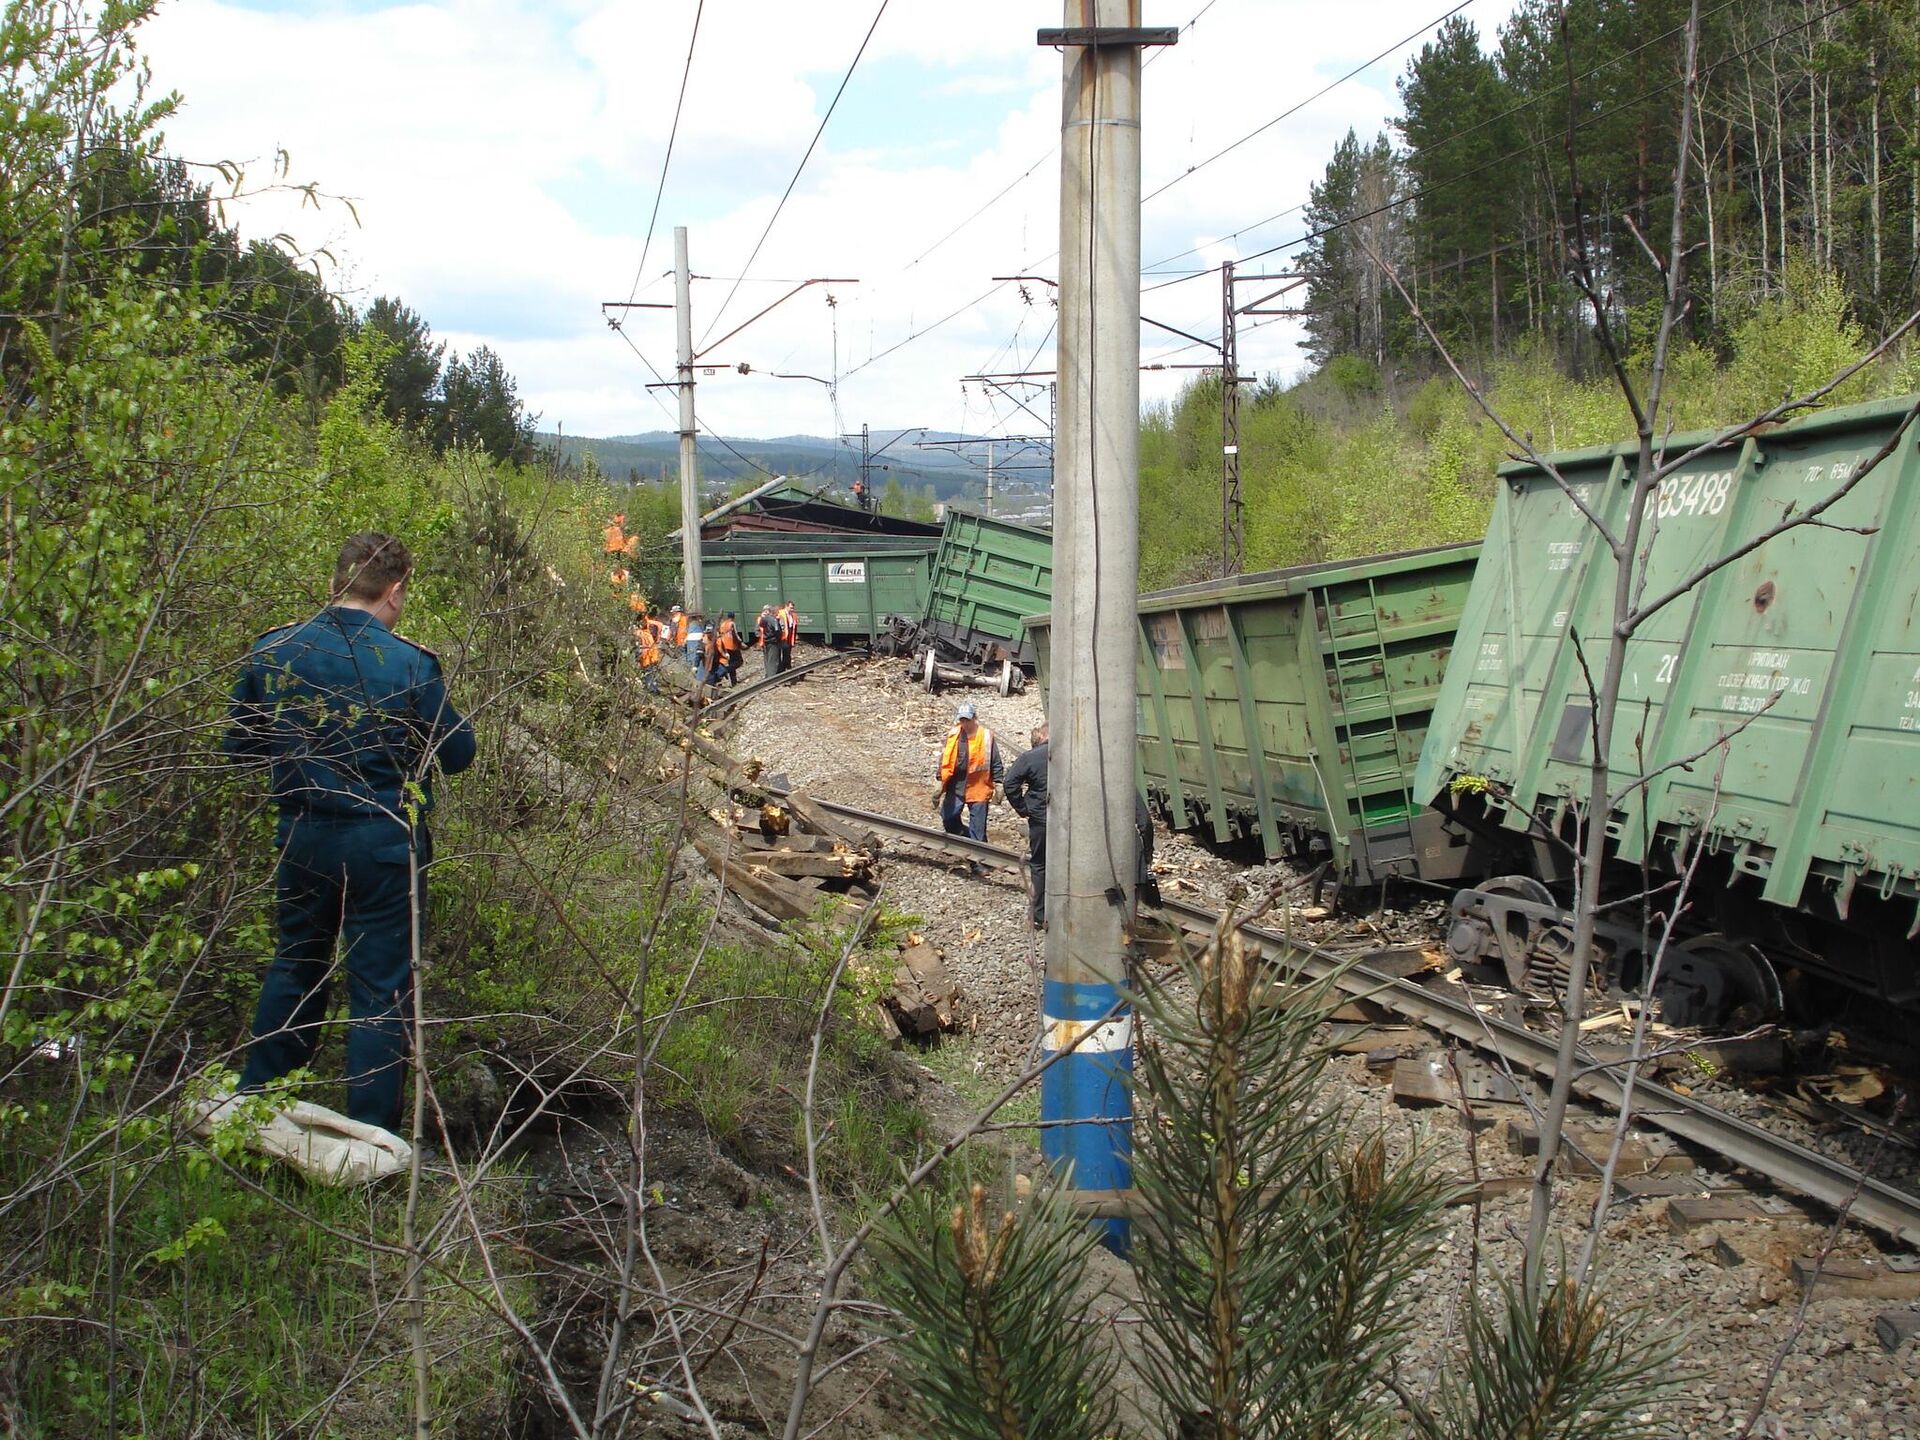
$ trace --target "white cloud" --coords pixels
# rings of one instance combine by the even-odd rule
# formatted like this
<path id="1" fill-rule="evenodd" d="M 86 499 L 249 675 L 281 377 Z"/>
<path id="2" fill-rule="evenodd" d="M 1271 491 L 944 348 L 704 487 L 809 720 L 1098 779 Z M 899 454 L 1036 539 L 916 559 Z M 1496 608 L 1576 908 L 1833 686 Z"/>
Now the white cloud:
<path id="1" fill-rule="evenodd" d="M 504 355 L 532 409 L 578 433 L 616 433 L 671 425 L 642 387 L 651 377 L 601 321 L 599 301 L 626 296 L 634 278 L 687 48 L 695 2 L 440 0 L 357 12 L 334 4 L 262 11 L 216 0 L 177 0 L 143 32 L 157 80 L 186 97 L 170 139 L 190 159 L 292 155 L 292 176 L 355 199 L 358 228 L 342 206 L 306 207 L 287 194 L 251 200 L 235 213 L 246 230 L 331 247 L 359 299 L 398 293 L 456 346 L 487 342 Z M 991 276 L 1054 269 L 1061 58 L 1033 42 L 1056 6 L 981 0 L 961 10 L 895 0 L 747 282 L 709 331 L 731 279 L 696 286 L 696 334 L 718 335 L 807 275 L 858 275 L 861 284 L 799 294 L 712 358 L 823 376 L 842 372 L 838 423 L 822 386 L 723 374 L 700 389 L 702 423 L 727 434 L 825 433 L 832 426 L 991 423 L 977 388 L 963 398 L 959 378 L 984 366 L 1052 368 L 1040 341 L 1052 313 L 1025 305 L 1012 284 L 870 367 L 863 362 L 992 288 Z M 719 0 L 706 6 L 658 228 L 640 281 L 645 300 L 670 300 L 671 226 L 687 223 L 696 274 L 737 276 L 873 16 L 868 4 Z M 1222 0 L 1145 72 L 1144 173 L 1149 192 L 1433 15 L 1432 0 L 1369 0 L 1342 7 L 1277 0 Z M 1248 224 L 1299 204 L 1348 125 L 1371 134 L 1391 112 L 1404 56 L 1374 68 L 1147 204 L 1142 258 L 1194 269 L 1297 237 L 1298 214 L 1252 230 Z M 1218 333 L 1219 282 L 1206 276 L 1147 294 L 1146 313 L 1199 335 Z M 1247 331 L 1242 364 L 1261 371 L 1298 365 L 1291 322 Z M 638 310 L 629 332 L 657 366 L 671 363 L 671 315 Z M 1148 397 L 1172 393 L 1184 371 L 1143 376 Z M 1037 169 L 951 238 L 933 246 L 1038 161 Z M 1508 6 L 1484 0 L 1467 13 L 1489 30 Z M 1146 353 L 1173 351 L 1181 342 L 1148 330 Z M 1157 0 L 1149 23 L 1185 21 Z M 1001 400 L 1011 430 L 1034 424 Z M 1175 363 L 1206 360 L 1196 348 L 1167 357 Z"/>

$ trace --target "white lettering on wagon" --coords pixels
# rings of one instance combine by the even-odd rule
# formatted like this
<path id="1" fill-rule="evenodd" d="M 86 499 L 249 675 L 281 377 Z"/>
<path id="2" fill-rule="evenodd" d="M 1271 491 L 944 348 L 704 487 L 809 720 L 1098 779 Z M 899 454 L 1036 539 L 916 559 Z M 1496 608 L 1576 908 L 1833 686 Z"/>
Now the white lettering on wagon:
<path id="1" fill-rule="evenodd" d="M 1745 714 L 1760 713 L 1774 703 L 1776 695 L 1781 698 L 1806 698 L 1814 693 L 1814 682 L 1811 676 L 1795 676 L 1789 673 L 1794 656 L 1790 653 L 1770 650 L 1753 650 L 1748 653 L 1744 669 L 1722 673 L 1717 679 L 1716 688 L 1721 691 L 1719 706 L 1722 710 Z"/>

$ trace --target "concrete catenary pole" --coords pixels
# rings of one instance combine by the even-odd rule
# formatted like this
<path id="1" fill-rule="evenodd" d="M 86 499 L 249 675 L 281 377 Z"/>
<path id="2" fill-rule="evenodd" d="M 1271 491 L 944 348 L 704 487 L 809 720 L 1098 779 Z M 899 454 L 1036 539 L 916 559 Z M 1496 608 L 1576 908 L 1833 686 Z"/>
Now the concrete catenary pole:
<path id="1" fill-rule="evenodd" d="M 1173 33 L 1139 28 L 1140 0 L 1066 0 L 1064 30 L 1040 32 L 1041 43 L 1061 46 L 1064 59 L 1058 367 L 1058 428 L 1055 464 L 1046 956 L 1042 1022 L 1047 1053 L 1071 1050 L 1042 1076 L 1043 1152 L 1082 1190 L 1114 1190 L 1131 1186 L 1131 1016 L 1123 985 L 1135 886 L 1134 788 L 1136 720 L 1140 272 L 1140 45 L 1170 42 Z M 1126 1222 L 1110 1219 L 1105 1241 L 1118 1250 L 1127 1244 Z"/>
<path id="2" fill-rule="evenodd" d="M 679 452 L 681 503 L 681 538 L 683 562 L 682 603 L 689 614 L 702 611 L 701 514 L 697 469 L 693 350 L 687 227 L 675 227 L 675 295 L 679 413 Z"/>

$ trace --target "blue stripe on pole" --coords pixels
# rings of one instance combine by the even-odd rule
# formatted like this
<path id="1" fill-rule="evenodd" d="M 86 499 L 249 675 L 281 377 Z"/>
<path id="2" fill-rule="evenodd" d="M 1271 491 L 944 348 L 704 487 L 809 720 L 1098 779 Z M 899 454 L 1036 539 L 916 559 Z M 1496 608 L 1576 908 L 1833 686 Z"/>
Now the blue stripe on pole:
<path id="1" fill-rule="evenodd" d="M 1069 1053 L 1048 1067 L 1042 1075 L 1041 1112 L 1043 1122 L 1085 1122 L 1042 1126 L 1042 1154 L 1057 1167 L 1071 1167 L 1070 1184 L 1080 1190 L 1117 1190 L 1131 1187 L 1131 1010 L 1120 1003 L 1122 991 L 1112 984 L 1081 984 L 1048 980 L 1044 988 L 1044 1050 L 1056 1054 L 1091 1026 L 1093 1030 Z M 1118 1254 L 1127 1253 L 1129 1226 L 1123 1218 L 1094 1221 L 1103 1233 L 1103 1243 Z"/>

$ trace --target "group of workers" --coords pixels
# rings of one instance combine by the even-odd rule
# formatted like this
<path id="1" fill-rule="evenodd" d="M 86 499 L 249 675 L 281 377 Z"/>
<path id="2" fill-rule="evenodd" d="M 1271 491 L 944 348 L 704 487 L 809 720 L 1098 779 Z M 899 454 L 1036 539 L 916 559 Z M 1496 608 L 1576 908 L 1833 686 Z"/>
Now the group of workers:
<path id="1" fill-rule="evenodd" d="M 657 692 L 660 667 L 668 657 L 680 657 L 699 685 L 716 688 L 724 684 L 737 685 L 748 647 L 762 649 L 765 675 L 770 678 L 789 670 L 800 624 L 800 612 L 791 598 L 780 605 L 764 604 L 750 636 L 743 632 L 734 611 L 726 611 L 710 622 L 705 614 L 673 603 L 665 613 L 650 609 L 646 597 L 631 586 L 626 560 L 637 553 L 638 539 L 626 533 L 624 514 L 615 513 L 605 528 L 604 552 L 612 560 L 607 577 L 617 592 L 624 592 L 635 620 L 631 632 L 644 687 Z"/>
<path id="2" fill-rule="evenodd" d="M 680 656 L 698 684 L 716 688 L 723 684 L 737 685 L 748 646 L 763 650 L 765 675 L 770 678 L 784 672 L 792 665 L 792 651 L 798 635 L 799 613 L 792 600 L 779 607 L 764 605 L 750 638 L 742 632 L 735 612 L 726 611 L 710 624 L 702 612 L 689 612 L 676 603 L 664 614 L 651 614 L 639 607 L 633 633 L 643 686 L 657 692 L 659 668 L 667 654 Z"/>
<path id="3" fill-rule="evenodd" d="M 1006 767 L 995 734 L 979 721 L 975 704 L 966 700 L 958 706 L 955 724 L 942 746 L 935 799 L 945 832 L 985 841 L 989 803 L 1000 797 L 1028 824 L 1029 917 L 1036 930 L 1046 927 L 1046 847 L 1048 810 L 1049 730 L 1044 720 L 1030 732 L 1030 748 Z M 1136 891 L 1147 904 L 1159 903 L 1159 891 L 1151 873 L 1154 845 L 1151 815 L 1142 797 L 1135 791 Z M 969 862 L 970 873 L 980 874 L 979 862 Z"/>

